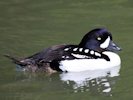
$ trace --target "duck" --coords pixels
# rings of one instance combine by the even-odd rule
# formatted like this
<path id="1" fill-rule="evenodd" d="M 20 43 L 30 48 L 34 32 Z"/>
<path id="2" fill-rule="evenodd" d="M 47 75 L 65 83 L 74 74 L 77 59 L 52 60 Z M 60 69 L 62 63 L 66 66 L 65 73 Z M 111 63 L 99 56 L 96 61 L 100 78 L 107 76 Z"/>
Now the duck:
<path id="1" fill-rule="evenodd" d="M 121 61 L 120 57 L 117 52 L 121 50 L 121 49 L 118 45 L 113 42 L 112 34 L 105 28 L 96 28 L 94 29 L 93 29 L 84 35 L 79 44 L 75 45 L 76 44 L 64 44 L 56 45 L 46 48 L 39 52 L 27 57 L 21 58 L 19 58 L 13 57 L 9 55 L 4 55 L 7 57 L 11 59 L 13 63 L 14 63 L 22 69 L 22 71 L 27 71 L 36 72 L 41 71 L 53 73 L 56 72 L 80 72 L 90 70 L 99 70 L 110 68 L 115 66 L 119 66 L 121 65 Z"/>

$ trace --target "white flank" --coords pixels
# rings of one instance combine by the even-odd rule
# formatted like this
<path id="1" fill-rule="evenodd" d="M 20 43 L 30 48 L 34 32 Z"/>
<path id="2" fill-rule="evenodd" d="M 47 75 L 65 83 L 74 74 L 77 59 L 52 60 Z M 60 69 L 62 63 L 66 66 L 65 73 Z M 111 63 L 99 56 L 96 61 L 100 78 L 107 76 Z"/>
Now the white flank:
<path id="1" fill-rule="evenodd" d="M 61 80 L 66 81 L 73 81 L 77 83 L 79 83 L 85 85 L 84 82 L 87 80 L 85 79 L 90 80 L 91 80 L 95 78 L 102 77 L 104 77 L 108 75 L 109 72 L 111 74 L 109 75 L 110 77 L 119 76 L 120 66 L 116 66 L 108 69 L 98 70 L 89 71 L 75 72 L 64 73 L 60 74 L 60 76 Z M 104 79 L 100 80 L 105 83 L 101 83 L 103 84 L 107 87 L 108 86 L 109 88 L 109 84 L 105 82 L 107 82 L 107 79 L 102 78 Z"/>
<path id="2" fill-rule="evenodd" d="M 108 38 L 99 46 L 102 48 L 107 48 L 109 45 L 110 41 L 110 37 L 108 35 Z"/>
<path id="3" fill-rule="evenodd" d="M 100 59 L 80 59 L 68 60 L 64 60 L 60 62 L 60 69 L 64 70 L 62 71 L 74 72 L 78 72 L 90 70 L 94 70 L 105 69 L 111 68 L 115 66 L 119 66 L 121 63 L 120 57 L 116 54 L 112 52 L 106 52 L 108 51 L 104 52 L 102 52 L 110 58 L 110 61 L 106 61 L 105 59 L 98 58 Z M 76 54 L 72 55 L 78 58 L 83 58 L 86 56 L 82 55 L 74 55 Z"/>

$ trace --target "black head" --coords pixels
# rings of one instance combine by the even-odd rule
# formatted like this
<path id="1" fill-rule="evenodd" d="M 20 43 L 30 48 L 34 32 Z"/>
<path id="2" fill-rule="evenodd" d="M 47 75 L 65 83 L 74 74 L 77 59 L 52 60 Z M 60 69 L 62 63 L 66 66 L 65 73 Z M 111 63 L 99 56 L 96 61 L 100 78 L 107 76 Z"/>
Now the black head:
<path id="1" fill-rule="evenodd" d="M 121 50 L 114 42 L 113 44 L 112 37 L 112 36 L 110 32 L 108 32 L 108 30 L 104 28 L 96 28 L 98 29 L 94 29 L 89 32 L 84 36 L 79 45 L 81 47 L 92 49 L 99 52 L 104 51 L 113 51 L 113 52 Z"/>

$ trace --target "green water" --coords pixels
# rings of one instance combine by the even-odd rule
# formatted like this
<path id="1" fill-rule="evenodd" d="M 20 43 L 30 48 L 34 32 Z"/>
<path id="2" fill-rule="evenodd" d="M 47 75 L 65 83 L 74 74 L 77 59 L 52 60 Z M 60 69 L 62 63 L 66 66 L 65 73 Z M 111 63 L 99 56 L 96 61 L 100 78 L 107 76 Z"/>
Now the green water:
<path id="1" fill-rule="evenodd" d="M 0 63 L 0 100 L 108 100 L 133 100 L 133 68 L 132 63 L 133 59 L 132 54 L 133 46 L 132 42 L 133 34 L 132 35 L 133 29 L 133 1 L 131 0 L 74 0 L 0 0 Z M 108 76 L 90 80 L 85 81 L 83 86 L 79 83 L 78 85 L 72 81 L 64 81 L 61 79 L 62 73 L 58 73 L 51 75 L 40 73 L 27 73 L 19 72 L 15 70 L 15 65 L 13 64 L 7 59 L 2 56 L 4 54 L 9 54 L 18 56 L 23 57 L 31 55 L 36 52 L 41 50 L 46 47 L 57 44 L 70 43 L 75 44 L 79 42 L 84 34 L 92 29 L 97 27 L 106 27 L 112 32 L 115 42 L 121 46 L 123 50 L 119 54 L 122 60 L 122 63 L 119 76 L 112 77 L 108 77 Z M 101 82 L 106 80 L 109 85 L 109 89 L 112 89 L 107 93 L 103 92 L 104 87 Z M 98 86 L 96 82 L 100 82 Z"/>

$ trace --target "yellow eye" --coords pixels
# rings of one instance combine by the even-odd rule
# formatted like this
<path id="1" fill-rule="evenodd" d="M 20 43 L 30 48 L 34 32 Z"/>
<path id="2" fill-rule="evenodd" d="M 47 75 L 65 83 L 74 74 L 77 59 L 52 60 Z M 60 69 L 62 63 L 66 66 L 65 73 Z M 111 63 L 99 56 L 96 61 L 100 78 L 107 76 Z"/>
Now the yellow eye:
<path id="1" fill-rule="evenodd" d="M 102 37 L 97 37 L 97 41 L 98 39 L 100 42 L 101 38 Z"/>

